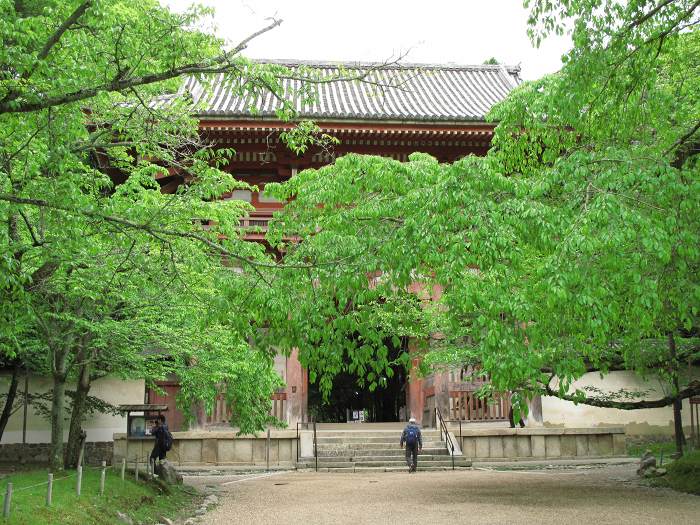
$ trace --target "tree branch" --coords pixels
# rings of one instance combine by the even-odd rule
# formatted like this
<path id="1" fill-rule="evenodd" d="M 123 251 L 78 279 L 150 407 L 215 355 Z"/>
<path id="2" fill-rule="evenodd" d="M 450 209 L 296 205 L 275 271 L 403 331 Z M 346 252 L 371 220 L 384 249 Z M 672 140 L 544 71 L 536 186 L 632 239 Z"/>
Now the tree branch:
<path id="1" fill-rule="evenodd" d="M 73 12 L 57 29 L 48 39 L 39 53 L 33 65 L 21 75 L 22 80 L 26 80 L 30 78 L 39 65 L 41 61 L 45 60 L 51 50 L 59 41 L 63 35 L 70 27 L 74 25 L 77 21 L 93 3 L 93 0 L 86 0 L 76 8 Z M 3 102 L 0 107 L 4 106 L 8 102 L 12 101 L 18 98 L 21 94 L 21 90 L 12 90 L 3 98 Z"/>
<path id="2" fill-rule="evenodd" d="M 700 148 L 700 140 L 692 142 L 688 145 L 687 142 L 700 128 L 700 120 L 695 125 L 695 126 L 682 136 L 670 147 L 665 152 L 665 154 L 669 154 L 675 149 L 677 149 L 675 157 L 671 164 L 675 168 L 680 169 L 687 159 L 691 155 L 693 151 Z"/>
<path id="3" fill-rule="evenodd" d="M 596 398 L 588 397 L 580 399 L 575 396 L 561 393 L 551 388 L 549 384 L 543 384 L 546 394 L 563 400 L 585 405 L 606 408 L 614 408 L 624 410 L 631 410 L 651 408 L 661 408 L 672 405 L 675 400 L 681 400 L 700 395 L 700 381 L 694 380 L 684 389 L 679 391 L 677 395 L 670 395 L 659 399 L 647 401 L 629 401 L 631 402 L 605 400 Z"/>
<path id="4" fill-rule="evenodd" d="M 18 197 L 6 194 L 0 194 L 0 200 L 17 204 L 41 207 L 74 214 L 76 213 L 87 217 L 99 219 L 108 222 L 125 226 L 132 229 L 142 231 L 161 241 L 160 235 L 195 240 L 209 247 L 219 254 L 241 262 L 258 271 L 258 268 L 283 269 L 315 268 L 321 266 L 334 266 L 357 256 L 351 255 L 337 260 L 307 264 L 283 264 L 268 263 L 248 258 L 235 253 L 206 237 L 198 233 L 154 227 L 149 223 L 139 223 L 120 217 L 87 210 L 82 210 L 50 203 L 44 200 Z"/>
<path id="5" fill-rule="evenodd" d="M 37 63 L 32 68 L 27 75 L 27 77 L 31 75 L 39 62 L 43 60 L 47 57 L 51 50 L 58 42 L 62 36 L 85 12 L 92 4 L 94 0 L 86 0 L 76 8 L 73 12 L 59 27 L 49 38 L 40 52 L 37 56 Z"/>
<path id="6" fill-rule="evenodd" d="M 647 13 L 640 17 L 634 20 L 628 25 L 627 29 L 630 30 L 641 25 L 645 22 L 652 17 L 662 9 L 668 5 L 675 2 L 677 0 L 664 0 L 658 5 Z"/>
<path id="7" fill-rule="evenodd" d="M 246 47 L 247 43 L 252 39 L 275 28 L 281 24 L 282 20 L 274 20 L 272 23 L 243 40 L 230 52 L 226 52 L 209 62 L 189 64 L 156 73 L 132 77 L 122 78 L 118 77 L 109 82 L 96 86 L 80 89 L 76 91 L 52 96 L 46 96 L 35 102 L 27 101 L 11 104 L 9 100 L 4 100 L 0 105 L 0 113 L 22 113 L 35 111 L 91 98 L 102 92 L 117 92 L 131 88 L 155 83 L 190 74 L 213 73 L 222 73 L 236 69 L 236 65 L 230 62 L 231 57 Z M 19 94 L 13 98 L 19 98 Z"/>

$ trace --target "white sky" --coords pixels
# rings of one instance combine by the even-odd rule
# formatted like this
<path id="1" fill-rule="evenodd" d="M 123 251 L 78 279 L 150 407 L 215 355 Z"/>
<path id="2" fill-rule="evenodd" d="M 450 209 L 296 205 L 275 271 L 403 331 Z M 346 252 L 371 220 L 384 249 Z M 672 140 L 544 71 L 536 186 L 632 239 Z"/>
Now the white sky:
<path id="1" fill-rule="evenodd" d="M 255 39 L 244 53 L 247 57 L 256 58 L 345 61 L 383 61 L 409 51 L 403 62 L 478 64 L 491 57 L 509 65 L 520 65 L 522 79 L 534 79 L 561 68 L 560 56 L 570 48 L 570 37 L 549 37 L 538 50 L 532 47 L 526 34 L 527 12 L 522 6 L 522 0 L 285 0 L 202 0 L 196 2 L 216 8 L 215 26 L 218 35 L 235 43 L 267 24 L 264 18 L 274 16 L 283 20 L 281 26 Z M 159 0 L 163 4 L 180 11 L 192 4 L 194 0 Z"/>

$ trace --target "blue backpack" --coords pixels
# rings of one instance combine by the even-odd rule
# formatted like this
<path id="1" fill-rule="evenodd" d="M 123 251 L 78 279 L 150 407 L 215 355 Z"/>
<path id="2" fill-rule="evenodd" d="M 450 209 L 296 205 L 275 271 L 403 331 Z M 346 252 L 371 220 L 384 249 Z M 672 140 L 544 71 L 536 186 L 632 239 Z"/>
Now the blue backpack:
<path id="1" fill-rule="evenodd" d="M 406 445 L 412 446 L 416 444 L 418 439 L 418 435 L 419 429 L 414 426 L 408 426 L 406 429 Z"/>
<path id="2" fill-rule="evenodd" d="M 164 437 L 164 447 L 165 451 L 170 451 L 172 447 L 173 443 L 173 437 L 169 430 L 165 428 Z"/>

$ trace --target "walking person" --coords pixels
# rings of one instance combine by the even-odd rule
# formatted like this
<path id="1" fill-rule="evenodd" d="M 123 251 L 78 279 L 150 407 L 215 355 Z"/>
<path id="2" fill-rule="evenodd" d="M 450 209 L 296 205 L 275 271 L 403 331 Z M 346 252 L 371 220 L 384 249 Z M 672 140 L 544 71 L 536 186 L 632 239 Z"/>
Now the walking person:
<path id="1" fill-rule="evenodd" d="M 405 456 L 409 472 L 415 472 L 417 467 L 417 457 L 419 452 L 422 451 L 422 440 L 421 431 L 416 422 L 415 418 L 411 417 L 408 424 L 404 429 L 401 436 L 400 444 L 403 449 L 405 443 Z"/>

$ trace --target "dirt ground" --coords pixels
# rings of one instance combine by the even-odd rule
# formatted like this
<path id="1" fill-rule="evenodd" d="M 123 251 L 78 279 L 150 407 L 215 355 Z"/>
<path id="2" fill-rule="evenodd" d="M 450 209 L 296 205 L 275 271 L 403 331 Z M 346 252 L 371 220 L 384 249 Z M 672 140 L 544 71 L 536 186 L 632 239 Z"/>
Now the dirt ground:
<path id="1" fill-rule="evenodd" d="M 640 485 L 634 473 L 634 464 L 593 468 L 577 468 L 561 470 L 503 471 L 483 470 L 405 473 L 324 473 L 304 472 L 274 473 L 269 475 L 187 478 L 186 483 L 216 490 L 220 500 L 219 505 L 200 519 L 199 523 L 214 524 L 431 524 L 581 524 L 592 525 L 615 524 L 700 524 L 700 497 Z"/>

